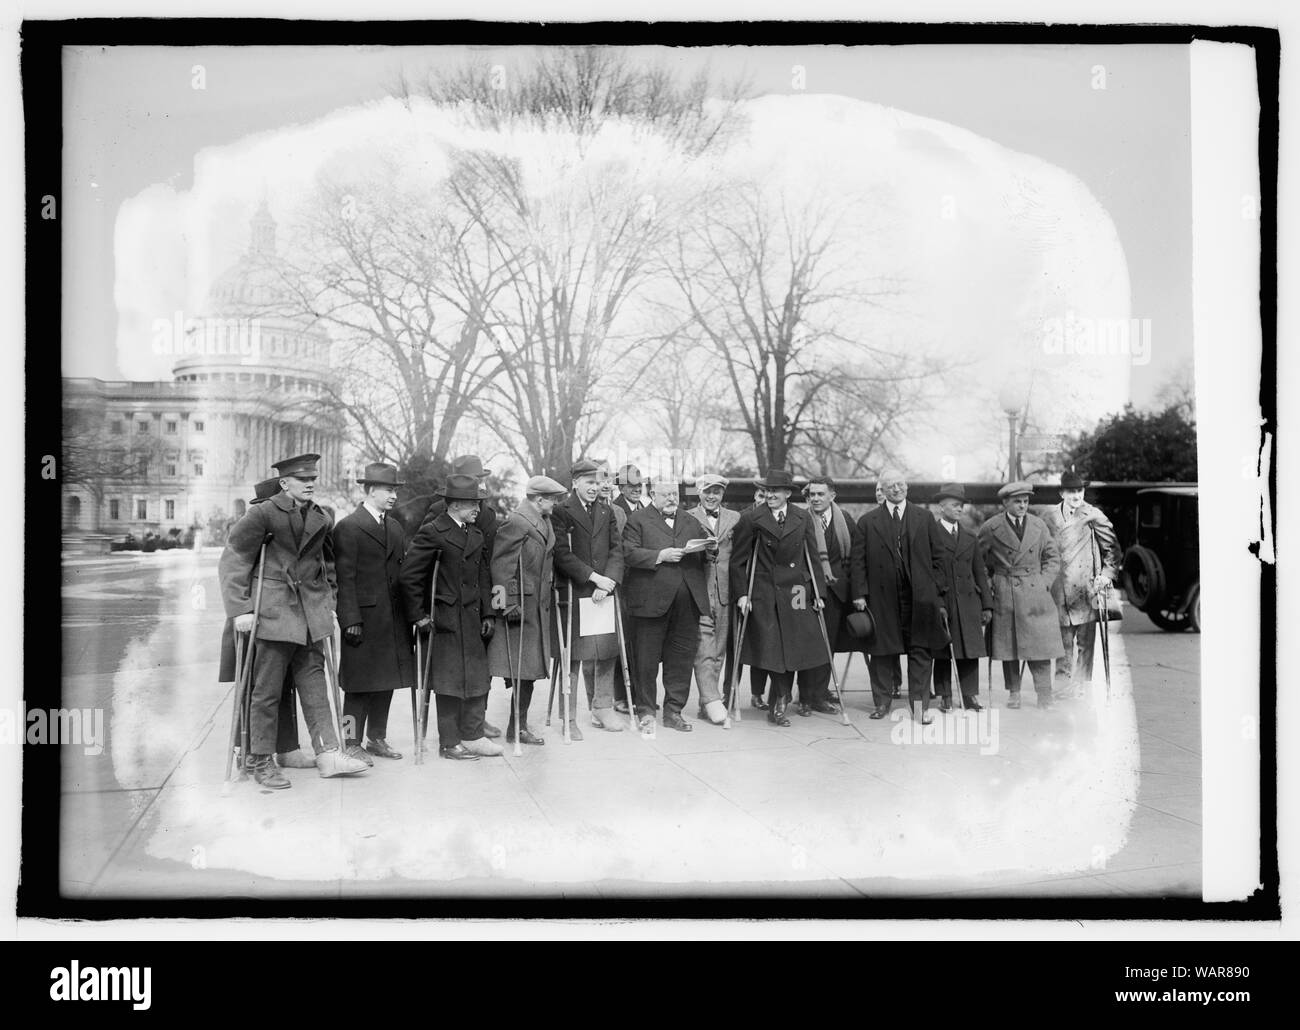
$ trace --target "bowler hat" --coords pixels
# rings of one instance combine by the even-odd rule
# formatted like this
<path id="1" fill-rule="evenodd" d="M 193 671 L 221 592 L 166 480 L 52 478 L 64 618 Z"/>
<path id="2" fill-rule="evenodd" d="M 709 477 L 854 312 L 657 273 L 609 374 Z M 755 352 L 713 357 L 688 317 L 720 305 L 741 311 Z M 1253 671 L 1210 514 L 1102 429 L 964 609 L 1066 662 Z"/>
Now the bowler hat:
<path id="1" fill-rule="evenodd" d="M 320 454 L 310 453 L 287 458 L 274 463 L 271 466 L 276 469 L 279 477 L 314 477 L 318 475 L 317 463 L 320 458 Z"/>
<path id="2" fill-rule="evenodd" d="M 775 489 L 782 489 L 793 490 L 795 485 L 793 475 L 784 469 L 770 469 L 763 479 L 759 480 L 756 484 L 768 490 Z"/>
<path id="3" fill-rule="evenodd" d="M 965 493 L 963 484 L 944 484 L 934 496 L 933 503 L 938 503 L 946 498 L 952 498 L 960 501 L 965 504 L 967 500 Z"/>
<path id="4" fill-rule="evenodd" d="M 479 500 L 478 480 L 475 476 L 463 474 L 453 474 L 448 476 L 444 486 L 437 491 L 437 495 L 449 501 L 454 500 Z"/>
<path id="5" fill-rule="evenodd" d="M 362 478 L 355 481 L 361 485 L 377 485 L 397 487 L 405 484 L 397 478 L 398 472 L 396 467 L 390 464 L 376 462 L 367 464 Z"/>
<path id="6" fill-rule="evenodd" d="M 846 621 L 849 630 L 852 635 L 870 644 L 874 640 L 875 632 L 874 621 L 869 610 L 858 611 L 854 610 L 848 614 Z"/>
<path id="7" fill-rule="evenodd" d="M 1060 487 L 1063 490 L 1080 490 L 1086 487 L 1086 481 L 1073 470 L 1064 472 L 1061 478 Z"/>

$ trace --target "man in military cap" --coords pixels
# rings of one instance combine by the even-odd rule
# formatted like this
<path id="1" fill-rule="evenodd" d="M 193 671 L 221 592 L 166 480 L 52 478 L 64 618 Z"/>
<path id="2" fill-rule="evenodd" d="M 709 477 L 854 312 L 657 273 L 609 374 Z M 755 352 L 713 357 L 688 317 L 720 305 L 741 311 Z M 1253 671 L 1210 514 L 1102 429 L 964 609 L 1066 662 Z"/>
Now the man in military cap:
<path id="1" fill-rule="evenodd" d="M 730 636 L 730 597 L 729 566 L 733 533 L 740 514 L 722 506 L 722 498 L 729 481 L 725 476 L 709 473 L 698 477 L 695 483 L 702 503 L 686 512 L 703 526 L 717 543 L 714 561 L 705 566 L 709 611 L 702 613 L 700 619 L 700 640 L 694 664 L 694 673 L 698 694 L 699 716 L 719 724 L 725 721 L 726 711 L 719 685 Z"/>
<path id="2" fill-rule="evenodd" d="M 438 495 L 447 503 L 444 512 L 423 524 L 415 535 L 399 575 L 408 617 L 415 620 L 417 631 L 430 631 L 427 680 L 436 694 L 440 755 L 446 759 L 467 760 L 503 754 L 503 748 L 485 735 L 484 724 L 489 682 L 486 642 L 494 635 L 495 621 L 491 614 L 490 556 L 485 549 L 483 534 L 474 522 L 480 504 L 477 478 L 469 475 L 451 474 Z M 437 583 L 431 582 L 435 560 L 438 566 Z"/>
<path id="3" fill-rule="evenodd" d="M 276 762 L 282 768 L 316 768 L 315 756 L 301 750 L 298 735 L 297 710 L 292 673 L 287 672 L 277 714 Z M 235 678 L 235 643 L 234 620 L 228 617 L 224 623 L 220 654 L 219 683 L 232 683 Z M 280 491 L 279 478 L 271 478 L 256 484 L 251 505 L 263 503 Z"/>
<path id="4" fill-rule="evenodd" d="M 474 477 L 478 485 L 479 510 L 473 521 L 483 536 L 485 560 L 490 562 L 498 520 L 497 511 L 489 501 L 487 482 L 492 470 L 484 467 L 481 456 L 471 454 L 451 458 L 450 475 L 465 475 Z M 421 529 L 448 510 L 446 500 L 440 495 L 436 495 L 421 524 Z M 483 725 L 485 736 L 495 739 L 501 737 L 501 730 L 484 718 Z"/>
<path id="5" fill-rule="evenodd" d="M 979 532 L 979 548 L 993 590 L 992 643 L 991 657 L 1002 662 L 1004 681 L 1010 693 L 1008 708 L 1020 708 L 1021 662 L 1028 663 L 1040 708 L 1046 709 L 1052 706 L 1052 660 L 1064 656 L 1056 607 L 1051 591 L 1060 567 L 1058 550 L 1044 521 L 1028 511 L 1033 486 L 1024 480 L 1005 484 L 997 493 L 1005 510 L 985 521 Z"/>
<path id="6" fill-rule="evenodd" d="M 365 771 L 366 763 L 342 754 L 329 707 L 323 648 L 335 625 L 335 574 L 331 535 L 334 514 L 313 502 L 319 455 L 307 453 L 275 463 L 281 491 L 264 503 L 252 506 L 232 529 L 218 565 L 224 605 L 237 633 L 256 630 L 250 716 L 250 765 L 257 783 L 277 790 L 290 785 L 270 757 L 276 745 L 278 711 L 287 671 L 292 673 L 315 749 L 317 770 L 326 777 Z M 254 628 L 256 567 L 263 542 L 266 546 L 261 602 Z"/>
<path id="7" fill-rule="evenodd" d="M 372 764 L 368 754 L 392 760 L 403 757 L 386 742 L 387 723 L 394 689 L 415 689 L 410 621 L 406 616 L 398 577 L 407 545 L 401 524 L 390 516 L 401 485 L 395 465 L 370 462 L 359 482 L 366 496 L 354 512 L 339 522 L 334 531 L 335 557 L 338 585 L 338 615 L 346 646 L 341 657 L 341 684 L 346 696 L 344 711 L 348 754 Z"/>
<path id="8" fill-rule="evenodd" d="M 1091 681 L 1098 619 L 1119 617 L 1118 606 L 1110 597 L 1119 575 L 1120 549 L 1112 523 L 1101 510 L 1084 501 L 1085 480 L 1072 469 L 1061 475 L 1061 503 L 1047 510 L 1043 517 L 1060 554 L 1060 569 L 1051 589 L 1058 608 L 1061 637 L 1066 659 L 1056 663 L 1057 690 L 1065 697 L 1074 697 Z M 1071 660 L 1077 644 L 1077 657 L 1071 671 Z"/>
<path id="9" fill-rule="evenodd" d="M 578 601 L 585 597 L 604 604 L 622 580 L 624 569 L 623 547 L 617 532 L 617 520 L 611 507 L 598 499 L 600 468 L 594 461 L 581 458 L 571 469 L 571 489 L 567 498 L 553 510 L 552 519 L 556 537 L 554 565 L 557 573 L 556 581 L 570 645 L 570 683 L 577 682 L 580 670 L 587 692 L 592 725 L 617 733 L 625 727 L 614 711 L 614 669 L 620 657 L 616 633 L 582 636 Z M 570 739 L 581 741 L 582 735 L 576 724 L 576 698 L 570 699 Z M 573 612 L 567 610 L 570 583 L 573 596 Z M 573 618 L 572 630 L 567 629 L 568 618 Z"/>
<path id="10" fill-rule="evenodd" d="M 512 705 L 506 740 L 541 746 L 546 740 L 530 729 L 527 718 L 535 681 L 550 676 L 554 627 L 552 604 L 555 535 L 550 521 L 554 508 L 567 491 L 559 482 L 541 474 L 527 480 L 524 500 L 499 523 L 491 563 L 493 609 L 498 623 L 488 651 L 489 674 L 503 678 L 508 688 L 518 690 L 518 726 Z"/>
<path id="11" fill-rule="evenodd" d="M 955 664 L 965 709 L 977 711 L 982 707 L 978 700 L 978 660 L 985 655 L 984 630 L 992 618 L 993 599 L 975 533 L 960 522 L 966 496 L 963 484 L 945 484 L 933 498 L 940 510 L 939 525 L 944 544 L 942 553 L 946 590 L 945 596 L 951 643 L 934 651 L 933 686 L 944 712 L 952 707 L 951 683 L 952 665 Z"/>

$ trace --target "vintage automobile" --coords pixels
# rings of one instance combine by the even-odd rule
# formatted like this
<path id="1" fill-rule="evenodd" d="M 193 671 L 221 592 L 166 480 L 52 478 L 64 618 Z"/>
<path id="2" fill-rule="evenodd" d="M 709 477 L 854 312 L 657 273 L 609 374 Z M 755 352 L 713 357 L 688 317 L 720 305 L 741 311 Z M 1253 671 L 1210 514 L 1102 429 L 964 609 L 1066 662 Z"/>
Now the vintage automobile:
<path id="1" fill-rule="evenodd" d="M 1143 488 L 1137 493 L 1136 541 L 1125 551 L 1122 564 L 1123 583 L 1129 602 L 1145 613 L 1162 629 L 1172 631 L 1192 630 L 1200 633 L 1199 537 L 1198 532 L 1198 489 L 1195 485 Z"/>

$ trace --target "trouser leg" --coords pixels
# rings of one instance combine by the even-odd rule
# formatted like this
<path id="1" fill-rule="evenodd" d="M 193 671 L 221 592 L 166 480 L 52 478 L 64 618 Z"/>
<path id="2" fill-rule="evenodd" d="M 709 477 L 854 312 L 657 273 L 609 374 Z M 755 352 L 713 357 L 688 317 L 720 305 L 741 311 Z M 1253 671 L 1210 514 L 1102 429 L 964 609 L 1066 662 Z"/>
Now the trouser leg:
<path id="1" fill-rule="evenodd" d="M 773 706 L 779 701 L 789 703 L 792 693 L 795 675 L 794 671 L 768 671 L 769 688 L 768 703 Z"/>
<path id="2" fill-rule="evenodd" d="M 1032 660 L 1027 662 L 1037 696 L 1041 702 L 1044 698 L 1050 700 L 1052 692 L 1052 660 Z"/>
<path id="3" fill-rule="evenodd" d="M 951 646 L 945 646 L 933 651 L 933 693 L 940 698 L 951 701 L 951 675 L 952 669 Z"/>
<path id="4" fill-rule="evenodd" d="M 869 675 L 875 708 L 891 708 L 893 692 L 901 685 L 901 655 L 871 655 L 868 659 Z"/>
<path id="5" fill-rule="evenodd" d="M 340 746 L 330 706 L 322 645 L 312 644 L 296 646 L 291 662 L 295 683 L 314 748 L 317 754 Z"/>
<path id="6" fill-rule="evenodd" d="M 761 698 L 765 691 L 769 673 L 765 670 L 751 666 L 749 676 L 750 691 L 753 696 Z"/>
<path id="7" fill-rule="evenodd" d="M 1100 630 L 1098 622 L 1094 620 L 1076 627 L 1076 638 L 1078 645 L 1078 656 L 1075 668 L 1076 677 L 1080 683 L 1091 684 L 1093 669 L 1096 640 Z"/>
<path id="8" fill-rule="evenodd" d="M 978 673 L 979 659 L 956 659 L 955 661 L 962 694 L 965 698 L 973 700 L 977 698 L 979 691 L 979 677 Z"/>
<path id="9" fill-rule="evenodd" d="M 692 671 L 695 657 L 699 648 L 700 612 L 687 586 L 682 582 L 669 611 L 663 650 L 663 673 L 665 700 L 665 714 L 680 715 L 689 698 Z"/>
<path id="10" fill-rule="evenodd" d="M 928 708 L 929 698 L 929 690 L 933 661 L 929 647 L 911 646 L 908 651 L 908 686 L 909 704 L 913 706 L 920 704 L 923 709 Z"/>
<path id="11" fill-rule="evenodd" d="M 366 735 L 370 741 L 386 739 L 388 719 L 393 695 L 393 691 L 379 691 L 369 695 L 369 703 L 367 715 Z"/>
<path id="12" fill-rule="evenodd" d="M 1019 693 L 1021 685 L 1021 675 L 1020 662 L 1013 660 L 1003 660 L 1001 664 L 1003 673 L 1004 685 L 1009 692 Z"/>
<path id="13" fill-rule="evenodd" d="M 459 734 L 461 741 L 472 741 L 485 737 L 485 713 L 489 695 L 485 693 L 474 697 L 463 699 L 459 711 Z"/>
<path id="14" fill-rule="evenodd" d="M 617 656 L 606 659 L 595 659 L 582 663 L 584 679 L 587 685 L 587 693 L 590 711 L 611 709 L 616 698 L 616 673 L 620 674 L 620 660 Z M 574 711 L 570 717 L 577 717 Z"/>
<path id="15" fill-rule="evenodd" d="M 534 680 L 524 680 L 519 685 L 519 717 L 522 727 L 527 728 L 528 724 L 528 711 L 532 699 L 534 688 Z"/>
<path id="16" fill-rule="evenodd" d="M 723 669 L 727 632 L 727 610 L 719 607 L 710 617 L 701 616 L 699 622 L 699 642 L 693 669 L 697 687 L 700 708 L 713 701 L 722 699 L 718 680 Z"/>
<path id="17" fill-rule="evenodd" d="M 286 754 L 298 750 L 299 746 L 296 703 L 292 675 L 286 674 L 277 715 L 276 745 L 275 750 L 277 754 Z"/>
<path id="18" fill-rule="evenodd" d="M 356 744 L 364 740 L 367 723 L 371 695 L 358 693 L 344 694 L 344 719 L 343 723 L 346 740 L 349 745 Z"/>
<path id="19" fill-rule="evenodd" d="M 289 642 L 257 640 L 254 645 L 254 653 L 249 706 L 249 746 L 251 755 L 268 755 L 277 747 L 278 723 L 286 679 L 290 672 L 291 658 L 297 646 Z"/>
<path id="20" fill-rule="evenodd" d="M 810 704 L 828 699 L 828 687 L 831 677 L 831 667 L 829 663 L 809 669 L 798 670 L 797 680 L 800 704 Z"/>
<path id="21" fill-rule="evenodd" d="M 461 743 L 460 722 L 462 699 L 452 696 L 439 694 L 435 695 L 439 741 L 439 747 L 446 749 Z"/>
<path id="22" fill-rule="evenodd" d="M 657 696 L 658 692 L 657 685 L 660 661 L 668 624 L 668 616 L 649 618 L 635 616 L 633 620 L 635 624 L 636 654 L 636 664 L 633 679 L 633 694 L 637 715 L 653 715 L 658 711 Z"/>

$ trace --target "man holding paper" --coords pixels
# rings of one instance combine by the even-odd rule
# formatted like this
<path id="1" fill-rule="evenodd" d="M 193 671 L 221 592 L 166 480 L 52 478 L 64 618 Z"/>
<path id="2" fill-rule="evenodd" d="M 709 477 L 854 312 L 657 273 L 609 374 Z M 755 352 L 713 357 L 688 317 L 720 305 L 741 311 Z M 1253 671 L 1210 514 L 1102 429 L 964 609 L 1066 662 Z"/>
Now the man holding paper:
<path id="1" fill-rule="evenodd" d="M 623 533 L 627 608 L 634 626 L 636 665 L 633 675 L 636 711 L 642 731 L 652 731 L 657 707 L 657 678 L 662 663 L 665 694 L 663 724 L 668 728 L 689 732 L 693 726 L 681 716 L 689 695 L 692 672 L 699 641 L 699 619 L 711 610 L 705 576 L 706 563 L 714 559 L 718 541 L 693 517 L 680 508 L 676 483 L 655 483 L 651 506 L 632 512 Z"/>

